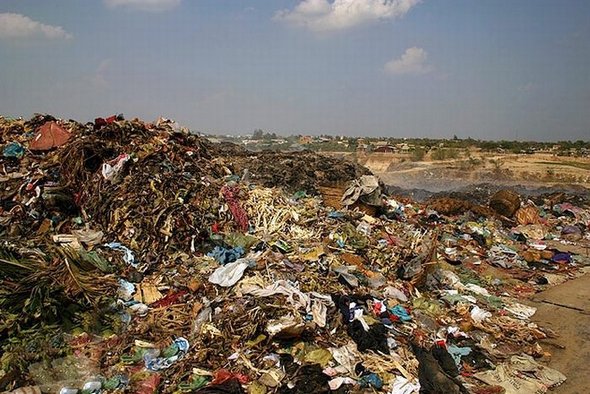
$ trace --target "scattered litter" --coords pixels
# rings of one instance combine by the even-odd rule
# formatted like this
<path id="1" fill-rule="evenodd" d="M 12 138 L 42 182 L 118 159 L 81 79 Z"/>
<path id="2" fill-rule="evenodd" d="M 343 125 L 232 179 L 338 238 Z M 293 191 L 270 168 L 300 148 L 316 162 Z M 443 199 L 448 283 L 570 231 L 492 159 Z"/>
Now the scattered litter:
<path id="1" fill-rule="evenodd" d="M 550 355 L 541 341 L 554 333 L 531 322 L 536 309 L 526 305 L 527 297 L 581 273 L 590 262 L 587 253 L 590 210 L 586 201 L 568 199 L 567 195 L 532 198 L 505 189 L 477 203 L 458 194 L 422 203 L 387 194 L 378 178 L 354 163 L 309 152 L 250 152 L 229 144 L 214 144 L 181 128 L 176 122 L 162 118 L 150 123 L 115 115 L 86 124 L 36 114 L 30 121 L 0 118 L 2 149 L 0 183 L 0 391 L 16 394 L 61 393 L 268 393 L 377 392 L 394 394 L 479 392 L 488 384 L 503 388 L 507 394 L 542 392 L 565 381 L 566 377 L 534 359 Z"/>

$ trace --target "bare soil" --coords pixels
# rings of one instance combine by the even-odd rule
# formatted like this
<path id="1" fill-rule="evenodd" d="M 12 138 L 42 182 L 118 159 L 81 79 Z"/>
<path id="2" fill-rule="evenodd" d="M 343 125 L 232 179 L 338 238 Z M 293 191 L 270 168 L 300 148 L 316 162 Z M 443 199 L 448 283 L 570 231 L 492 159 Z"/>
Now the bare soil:
<path id="1" fill-rule="evenodd" d="M 537 313 L 532 318 L 535 322 L 556 332 L 560 337 L 545 341 L 542 346 L 552 354 L 549 366 L 560 371 L 566 375 L 567 379 L 565 383 L 552 391 L 558 394 L 587 394 L 590 384 L 590 272 L 583 276 L 554 287 L 534 296 L 531 305 L 538 307 Z"/>
<path id="2" fill-rule="evenodd" d="M 509 185 L 526 185 L 530 186 L 568 184 L 590 187 L 590 157 L 565 157 L 546 153 L 524 154 L 493 154 L 476 151 L 462 151 L 458 158 L 449 160 L 432 160 L 428 155 L 422 161 L 411 161 L 411 154 L 379 153 L 373 153 L 364 155 L 338 154 L 365 166 L 382 179 L 388 185 L 410 188 L 423 189 L 435 192 L 452 188 L 459 188 L 474 183 L 491 182 Z"/>

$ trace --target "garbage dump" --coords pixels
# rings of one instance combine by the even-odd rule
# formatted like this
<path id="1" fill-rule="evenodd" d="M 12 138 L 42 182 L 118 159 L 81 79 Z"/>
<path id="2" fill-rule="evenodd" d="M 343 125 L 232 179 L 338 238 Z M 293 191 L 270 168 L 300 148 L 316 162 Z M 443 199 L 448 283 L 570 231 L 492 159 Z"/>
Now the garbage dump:
<path id="1" fill-rule="evenodd" d="M 566 376 L 546 365 L 551 352 L 540 343 L 559 334 L 530 321 L 536 309 L 526 304 L 528 296 L 581 274 L 590 263 L 590 209 L 586 203 L 574 204 L 563 195 L 535 201 L 509 191 L 498 193 L 485 206 L 456 198 L 437 198 L 422 203 L 385 194 L 379 180 L 355 164 L 310 153 L 249 152 L 236 146 L 213 144 L 165 119 L 150 123 L 117 115 L 85 124 L 38 114 L 29 120 L 0 118 L 0 338 L 0 392 L 11 393 L 365 393 L 542 393 L 565 382 Z"/>

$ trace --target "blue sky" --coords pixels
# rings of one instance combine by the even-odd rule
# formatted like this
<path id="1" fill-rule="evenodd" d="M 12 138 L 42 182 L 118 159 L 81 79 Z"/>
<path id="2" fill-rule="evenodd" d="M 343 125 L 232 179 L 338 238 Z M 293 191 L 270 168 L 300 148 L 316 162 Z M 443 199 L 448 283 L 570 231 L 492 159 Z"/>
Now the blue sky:
<path id="1" fill-rule="evenodd" d="M 556 0 L 246 0 L 1 0 L 0 5 L 0 114 L 29 117 L 33 112 L 48 112 L 60 117 L 85 121 L 115 113 L 152 120 L 162 115 L 198 131 L 220 133 L 248 133 L 258 128 L 283 134 L 334 134 L 412 137 L 467 137 L 491 139 L 577 140 L 590 138 L 590 1 Z"/>

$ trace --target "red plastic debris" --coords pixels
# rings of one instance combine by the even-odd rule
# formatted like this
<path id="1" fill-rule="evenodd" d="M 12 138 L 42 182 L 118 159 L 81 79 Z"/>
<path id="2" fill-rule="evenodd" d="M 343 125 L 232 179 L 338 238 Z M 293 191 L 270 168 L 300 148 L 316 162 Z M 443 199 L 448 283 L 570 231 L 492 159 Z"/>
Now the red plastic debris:
<path id="1" fill-rule="evenodd" d="M 71 137 L 71 133 L 63 128 L 55 122 L 48 122 L 39 127 L 36 135 L 29 145 L 29 149 L 35 151 L 42 151 L 47 150 L 64 145 Z"/>
<path id="2" fill-rule="evenodd" d="M 137 394 L 153 394 L 158 392 L 158 387 L 161 381 L 161 376 L 158 374 L 154 374 L 144 380 L 139 382 L 137 389 L 135 392 Z"/>
<path id="3" fill-rule="evenodd" d="M 99 130 L 101 128 L 118 120 L 122 120 L 124 116 L 120 115 L 113 115 L 105 119 L 100 117 L 95 119 L 94 124 L 94 128 L 95 130 Z"/>
<path id="4" fill-rule="evenodd" d="M 216 385 L 221 384 L 231 379 L 236 379 L 242 384 L 246 384 L 251 380 L 248 376 L 241 373 L 233 373 L 226 369 L 220 369 L 215 371 L 213 375 L 213 379 L 211 382 L 212 385 Z"/>
<path id="5" fill-rule="evenodd" d="M 181 291 L 169 293 L 164 297 L 150 305 L 155 308 L 164 307 L 165 307 L 176 304 L 182 303 L 182 298 L 189 293 L 185 290 L 181 290 Z"/>
<path id="6" fill-rule="evenodd" d="M 374 301 L 372 306 L 373 310 L 373 312 L 376 316 L 380 316 L 382 312 L 383 304 L 381 301 Z"/>

